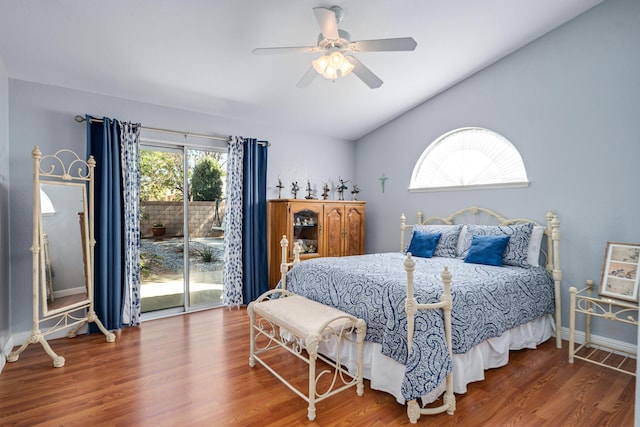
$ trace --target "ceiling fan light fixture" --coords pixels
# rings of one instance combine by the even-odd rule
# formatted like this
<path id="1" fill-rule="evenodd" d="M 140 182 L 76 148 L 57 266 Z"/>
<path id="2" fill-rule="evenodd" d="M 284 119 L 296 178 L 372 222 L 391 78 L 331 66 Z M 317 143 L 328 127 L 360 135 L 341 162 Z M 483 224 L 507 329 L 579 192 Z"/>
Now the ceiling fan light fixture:
<path id="1" fill-rule="evenodd" d="M 312 61 L 312 65 L 316 72 L 320 73 L 319 74 L 323 75 L 330 62 L 330 58 L 326 55 L 322 55 L 322 56 Z"/>
<path id="2" fill-rule="evenodd" d="M 332 66 L 327 66 L 324 73 L 323 72 L 323 77 L 329 80 L 336 80 L 338 76 L 337 71 L 337 69 Z"/>
<path id="3" fill-rule="evenodd" d="M 326 79 L 331 80 L 335 80 L 339 77 L 343 77 L 349 74 L 353 70 L 354 66 L 340 51 L 335 51 L 328 55 L 324 55 L 312 61 L 312 65 L 315 71 Z"/>
<path id="4" fill-rule="evenodd" d="M 330 61 L 333 67 L 337 69 L 340 68 L 344 60 L 344 56 L 338 51 L 335 51 L 330 54 Z"/>
<path id="5" fill-rule="evenodd" d="M 343 77 L 349 74 L 354 68 L 354 64 L 353 64 L 349 61 L 347 57 L 345 57 L 340 68 L 341 76 Z"/>

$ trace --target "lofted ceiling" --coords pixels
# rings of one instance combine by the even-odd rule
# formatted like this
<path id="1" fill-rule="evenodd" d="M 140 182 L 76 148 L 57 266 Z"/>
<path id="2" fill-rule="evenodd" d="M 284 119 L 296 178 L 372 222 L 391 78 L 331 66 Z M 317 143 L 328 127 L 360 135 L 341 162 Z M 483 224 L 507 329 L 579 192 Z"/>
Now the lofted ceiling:
<path id="1" fill-rule="evenodd" d="M 285 129 L 294 129 L 350 140 L 355 140 L 596 5 L 603 0 L 336 0 L 328 2 L 323 0 L 112 0 L 108 1 L 64 0 L 0 0 L 0 53 L 10 78 L 42 83 L 271 125 Z M 338 27 L 349 32 L 353 41 L 412 36 L 418 44 L 414 52 L 362 52 L 354 55 L 385 82 L 380 88 L 370 89 L 353 74 L 333 82 L 318 77 L 308 88 L 300 89 L 295 85 L 319 54 L 252 55 L 251 50 L 258 47 L 315 46 L 320 31 L 312 8 L 342 6 L 344 16 Z"/>

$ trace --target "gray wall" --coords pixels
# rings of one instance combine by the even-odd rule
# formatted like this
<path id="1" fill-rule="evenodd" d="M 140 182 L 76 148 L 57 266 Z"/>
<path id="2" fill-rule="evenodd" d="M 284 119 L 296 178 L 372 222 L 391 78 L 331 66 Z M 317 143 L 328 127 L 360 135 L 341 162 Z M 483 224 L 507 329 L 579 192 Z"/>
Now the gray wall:
<path id="1" fill-rule="evenodd" d="M 354 169 L 354 147 L 353 142 L 322 137 L 311 133 L 299 133 L 240 121 L 79 91 L 9 79 L 10 141 L 9 147 L 11 184 L 10 190 L 12 242 L 10 246 L 11 260 L 11 305 L 15 308 L 12 312 L 11 321 L 14 337 L 20 334 L 22 339 L 31 328 L 31 256 L 32 174 L 31 151 L 38 144 L 44 154 L 50 154 L 62 148 L 68 148 L 77 151 L 81 156 L 85 155 L 85 126 L 74 121 L 74 115 L 87 113 L 97 117 L 106 116 L 123 120 L 140 121 L 144 126 L 208 134 L 248 136 L 270 141 L 271 145 L 268 156 L 268 197 L 278 196 L 275 187 L 279 176 L 285 185 L 294 180 L 305 182 L 308 178 L 320 188 L 322 182 L 351 174 Z M 7 168 L 0 168 L 1 173 Z"/>
<path id="2" fill-rule="evenodd" d="M 10 314 L 10 287 L 9 228 L 9 141 L 8 78 L 3 59 L 0 55 L 0 371 L 4 365 L 6 354 L 11 349 L 5 348 L 8 344 L 11 332 Z"/>
<path id="3" fill-rule="evenodd" d="M 409 220 L 415 220 L 415 212 L 420 208 L 428 214 L 447 214 L 464 207 L 475 205 L 492 208 L 506 216 L 528 216 L 542 221 L 547 210 L 553 210 L 562 222 L 561 265 L 563 272 L 563 326 L 568 327 L 568 290 L 570 286 L 582 287 L 585 279 L 599 279 L 606 241 L 640 243 L 640 228 L 637 223 L 640 201 L 636 184 L 640 183 L 640 143 L 637 126 L 640 116 L 640 3 L 636 0 L 609 0 L 421 105 L 356 142 L 356 175 L 358 183 L 367 190 L 362 199 L 368 201 L 367 230 L 367 252 L 398 251 L 398 226 L 400 213 L 405 212 Z M 465 126 L 487 127 L 503 135 L 515 145 L 523 157 L 531 184 L 529 188 L 515 189 L 413 193 L 407 191 L 415 163 L 428 144 L 445 132 Z M 636 329 L 616 322 L 594 321 L 593 333 L 629 343 L 636 343 Z M 389 177 L 384 195 L 378 179 L 383 172 Z M 584 322 L 579 320 L 577 326 L 584 329 Z"/>

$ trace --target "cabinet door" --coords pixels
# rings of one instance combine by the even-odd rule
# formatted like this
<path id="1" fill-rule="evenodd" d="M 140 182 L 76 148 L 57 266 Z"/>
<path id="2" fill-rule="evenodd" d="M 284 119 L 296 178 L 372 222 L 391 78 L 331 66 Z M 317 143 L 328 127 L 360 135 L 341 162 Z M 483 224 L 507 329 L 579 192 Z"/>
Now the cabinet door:
<path id="1" fill-rule="evenodd" d="M 301 258 L 316 256 L 322 253 L 322 238 L 321 234 L 322 226 L 322 214 L 323 210 L 321 204 L 292 202 L 290 206 L 290 213 L 288 217 L 289 237 L 289 260 L 293 260 L 293 247 L 296 242 L 300 242 L 302 250 L 301 254 Z"/>
<path id="2" fill-rule="evenodd" d="M 345 205 L 344 224 L 345 235 L 344 250 L 342 255 L 346 256 L 355 255 L 360 255 L 364 253 L 365 220 L 365 207 L 362 205 Z"/>
<path id="3" fill-rule="evenodd" d="M 344 238 L 343 220 L 344 216 L 344 207 L 341 205 L 325 205 L 324 220 L 324 228 L 323 232 L 324 240 L 324 252 L 322 252 L 323 256 L 330 257 L 335 257 L 342 256 L 343 252 Z"/>
<path id="4" fill-rule="evenodd" d="M 289 231 L 289 207 L 286 201 L 277 200 L 268 202 L 267 216 L 268 226 L 268 251 L 269 273 L 269 284 L 271 289 L 276 286 L 281 277 L 280 268 L 280 264 L 282 261 L 281 250 L 281 246 L 280 242 L 283 235 L 286 235 L 288 240 L 290 238 Z"/>

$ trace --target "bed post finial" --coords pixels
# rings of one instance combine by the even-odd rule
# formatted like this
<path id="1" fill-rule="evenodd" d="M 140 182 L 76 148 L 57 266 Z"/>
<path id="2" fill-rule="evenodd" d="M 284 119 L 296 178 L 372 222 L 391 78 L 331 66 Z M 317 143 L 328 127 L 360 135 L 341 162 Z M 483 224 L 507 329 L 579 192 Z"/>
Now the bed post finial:
<path id="1" fill-rule="evenodd" d="M 286 274 L 288 269 L 287 262 L 287 255 L 288 241 L 285 234 L 280 241 L 281 249 L 281 262 L 280 266 L 281 278 L 281 285 L 283 290 L 286 290 Z"/>
<path id="2" fill-rule="evenodd" d="M 294 254 L 293 260 L 293 264 L 295 265 L 300 263 L 300 254 L 302 251 L 301 244 L 298 240 L 294 245 L 293 250 L 293 256 Z"/>
<path id="3" fill-rule="evenodd" d="M 407 252 L 406 257 L 404 262 L 404 266 L 406 271 L 411 273 L 412 274 L 415 269 L 415 262 L 413 259 L 411 252 Z"/>
<path id="4" fill-rule="evenodd" d="M 547 223 L 550 224 L 550 223 L 553 219 L 555 216 L 552 211 L 548 211 L 546 215 Z"/>

